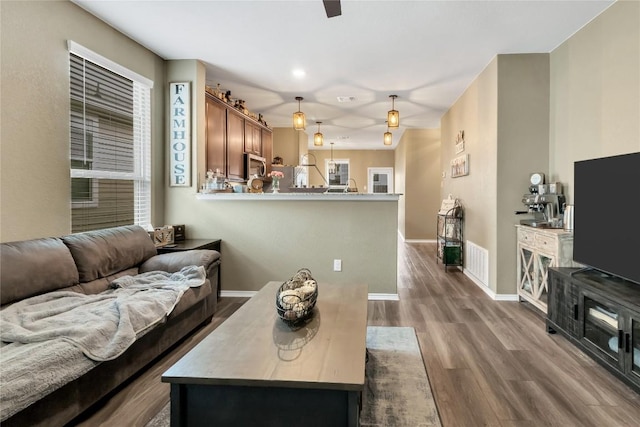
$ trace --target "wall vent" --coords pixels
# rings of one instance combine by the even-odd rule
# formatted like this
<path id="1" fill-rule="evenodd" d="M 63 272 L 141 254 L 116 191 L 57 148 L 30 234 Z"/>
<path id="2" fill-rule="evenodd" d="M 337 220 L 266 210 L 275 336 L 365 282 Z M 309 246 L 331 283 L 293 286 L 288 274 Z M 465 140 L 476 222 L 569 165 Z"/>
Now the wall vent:
<path id="1" fill-rule="evenodd" d="M 479 246 L 472 242 L 467 240 L 465 247 L 465 270 L 485 286 L 489 286 L 489 255 L 488 250 Z"/>

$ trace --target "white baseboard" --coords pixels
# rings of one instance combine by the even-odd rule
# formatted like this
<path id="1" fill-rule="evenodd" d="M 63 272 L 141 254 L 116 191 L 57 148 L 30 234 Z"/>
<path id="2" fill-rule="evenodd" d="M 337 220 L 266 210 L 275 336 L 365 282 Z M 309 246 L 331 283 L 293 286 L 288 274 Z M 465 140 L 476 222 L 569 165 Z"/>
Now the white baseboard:
<path id="1" fill-rule="evenodd" d="M 258 291 L 242 291 L 226 290 L 222 290 L 220 297 L 226 297 L 249 298 L 253 297 Z M 368 300 L 385 300 L 398 301 L 399 299 L 399 294 L 375 293 L 368 293 Z"/>
<path id="2" fill-rule="evenodd" d="M 405 240 L 405 243 L 436 243 L 436 240 L 432 239 L 409 239 Z"/>
<path id="3" fill-rule="evenodd" d="M 221 290 L 220 296 L 223 297 L 232 297 L 249 298 L 253 297 L 258 292 L 256 291 L 243 291 L 225 290 Z"/>
<path id="4" fill-rule="evenodd" d="M 496 294 L 494 300 L 499 301 L 511 301 L 518 302 L 519 298 L 517 294 Z"/>
<path id="5" fill-rule="evenodd" d="M 378 293 L 369 293 L 368 296 L 368 300 L 382 300 L 399 301 L 399 296 L 398 294 Z"/>
<path id="6" fill-rule="evenodd" d="M 487 286 L 481 282 L 474 276 L 469 273 L 463 268 L 463 273 L 470 279 L 492 299 L 498 301 L 519 301 L 517 294 L 497 294 L 491 289 Z"/>

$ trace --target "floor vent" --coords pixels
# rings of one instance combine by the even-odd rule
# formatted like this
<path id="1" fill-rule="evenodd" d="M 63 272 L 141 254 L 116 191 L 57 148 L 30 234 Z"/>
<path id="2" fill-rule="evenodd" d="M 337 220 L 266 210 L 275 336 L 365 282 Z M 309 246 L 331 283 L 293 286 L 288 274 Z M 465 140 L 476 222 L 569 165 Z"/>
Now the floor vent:
<path id="1" fill-rule="evenodd" d="M 466 241 L 465 270 L 479 281 L 486 286 L 488 286 L 489 280 L 489 254 L 487 250 L 470 241 Z"/>

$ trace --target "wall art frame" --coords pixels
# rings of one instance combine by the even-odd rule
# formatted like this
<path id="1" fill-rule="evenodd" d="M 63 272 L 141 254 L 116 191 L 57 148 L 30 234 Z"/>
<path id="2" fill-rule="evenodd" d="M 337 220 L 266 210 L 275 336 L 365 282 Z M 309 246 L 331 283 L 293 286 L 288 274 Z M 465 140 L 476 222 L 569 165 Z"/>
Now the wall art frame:
<path id="1" fill-rule="evenodd" d="M 190 82 L 171 82 L 169 85 L 169 122 L 170 126 L 169 131 L 169 139 L 170 161 L 169 185 L 172 187 L 187 187 L 191 186 L 191 86 Z"/>
<path id="2" fill-rule="evenodd" d="M 460 130 L 457 135 L 456 137 L 455 146 L 455 153 L 458 154 L 464 151 L 465 147 L 464 134 L 464 130 Z"/>
<path id="3" fill-rule="evenodd" d="M 465 154 L 455 158 L 451 160 L 451 177 L 454 178 L 464 176 L 469 174 L 469 154 Z"/>

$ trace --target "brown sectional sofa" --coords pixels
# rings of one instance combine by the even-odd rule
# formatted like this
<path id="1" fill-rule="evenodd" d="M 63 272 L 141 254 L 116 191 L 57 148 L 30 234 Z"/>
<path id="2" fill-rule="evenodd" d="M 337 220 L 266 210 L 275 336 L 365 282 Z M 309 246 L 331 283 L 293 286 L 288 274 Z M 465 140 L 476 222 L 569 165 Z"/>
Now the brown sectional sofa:
<path id="1" fill-rule="evenodd" d="M 11 304 L 29 297 L 55 291 L 71 291 L 86 294 L 97 294 L 108 290 L 115 279 L 122 276 L 154 271 L 175 272 L 188 265 L 204 266 L 207 278 L 203 286 L 187 290 L 165 322 L 158 325 L 140 337 L 122 354 L 115 359 L 97 363 L 78 378 L 65 384 L 18 411 L 3 409 L 5 419 L 1 419 L 2 426 L 60 426 L 65 425 L 132 376 L 204 322 L 210 320 L 216 308 L 220 255 L 217 251 L 199 250 L 158 255 L 155 247 L 145 230 L 137 226 L 127 226 L 70 235 L 59 238 L 45 238 L 18 242 L 2 243 L 0 247 L 0 310 Z M 2 388 L 0 395 L 9 392 Z"/>

